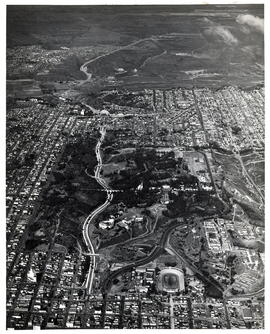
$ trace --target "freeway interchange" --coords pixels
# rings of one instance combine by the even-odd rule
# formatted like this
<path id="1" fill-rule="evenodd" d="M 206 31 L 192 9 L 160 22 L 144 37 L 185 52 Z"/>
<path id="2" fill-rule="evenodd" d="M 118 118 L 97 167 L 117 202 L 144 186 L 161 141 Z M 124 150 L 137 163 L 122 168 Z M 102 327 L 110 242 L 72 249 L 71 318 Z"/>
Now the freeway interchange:
<path id="1" fill-rule="evenodd" d="M 149 255 L 141 259 L 132 262 L 123 267 L 112 272 L 103 282 L 102 286 L 102 290 L 105 294 L 109 291 L 113 281 L 117 276 L 122 274 L 131 270 L 135 267 L 144 265 L 154 260 L 158 257 L 165 251 L 170 250 L 174 252 L 175 251 L 169 242 L 170 236 L 172 231 L 177 227 L 179 227 L 179 221 L 174 218 L 169 225 L 164 231 L 158 243 L 153 249 Z M 182 255 L 181 259 L 186 265 L 188 267 L 198 275 L 198 277 L 210 285 L 212 285 L 219 291 L 223 294 L 223 288 L 213 279 L 207 277 L 195 266 L 189 261 L 185 258 L 184 260 Z M 179 254 L 176 255 L 179 256 Z"/>

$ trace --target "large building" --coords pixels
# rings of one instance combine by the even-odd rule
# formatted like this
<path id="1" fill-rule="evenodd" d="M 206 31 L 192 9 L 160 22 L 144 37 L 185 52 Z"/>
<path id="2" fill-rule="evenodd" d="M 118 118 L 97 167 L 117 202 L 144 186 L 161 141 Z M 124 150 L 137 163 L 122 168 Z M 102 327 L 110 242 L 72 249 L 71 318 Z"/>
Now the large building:
<path id="1" fill-rule="evenodd" d="M 158 282 L 157 284 L 158 290 L 163 291 L 170 293 L 174 293 L 185 290 L 184 280 L 184 276 L 183 271 L 177 268 L 173 268 L 169 267 L 162 270 L 161 271 L 158 277 Z"/>

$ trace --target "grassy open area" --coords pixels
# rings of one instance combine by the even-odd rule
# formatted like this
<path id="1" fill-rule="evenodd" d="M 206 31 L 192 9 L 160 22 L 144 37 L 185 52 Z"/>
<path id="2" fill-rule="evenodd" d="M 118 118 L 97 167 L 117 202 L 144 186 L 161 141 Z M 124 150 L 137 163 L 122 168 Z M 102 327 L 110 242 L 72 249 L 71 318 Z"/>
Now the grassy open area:
<path id="1" fill-rule="evenodd" d="M 235 85 L 243 87 L 249 87 L 263 83 L 263 34 L 255 29 L 250 29 L 248 35 L 237 19 L 239 11 L 231 7 L 229 12 L 218 6 L 209 6 L 205 12 L 205 6 L 195 6 L 191 9 L 185 6 L 52 6 L 8 6 L 8 12 L 7 41 L 10 48 L 18 46 L 38 45 L 47 50 L 58 50 L 62 48 L 90 47 L 94 48 L 103 45 L 113 45 L 117 47 L 122 47 L 143 39 L 145 40 L 134 46 L 109 55 L 90 64 L 89 71 L 99 79 L 114 75 L 116 79 L 116 86 L 137 90 L 146 87 L 159 87 L 168 88 L 180 86 L 184 87 L 201 86 L 216 88 L 226 85 Z M 68 57 L 64 63 L 65 71 L 60 66 L 55 71 L 61 71 L 61 78 L 69 78 L 71 73 L 74 79 L 80 79 L 79 74 L 76 70 L 77 62 Z M 248 11 L 256 16 L 263 16 L 261 8 L 255 6 Z M 123 68 L 124 73 L 116 73 L 114 68 Z M 104 82 L 104 87 L 110 87 L 109 82 Z M 248 7 L 243 6 L 243 11 Z"/>
<path id="2" fill-rule="evenodd" d="M 263 222 L 263 215 L 262 211 L 260 207 L 260 199 L 256 191 L 252 185 L 248 182 L 243 174 L 243 171 L 240 162 L 232 155 L 223 154 L 215 151 L 214 156 L 217 163 L 221 165 L 225 172 L 226 180 L 223 185 L 226 192 L 227 191 L 242 208 L 246 213 L 254 222 L 259 221 Z M 250 177 L 254 177 L 252 172 L 256 169 L 256 165 L 252 164 L 252 155 L 250 160 L 245 159 L 244 165 L 245 164 L 248 171 L 251 172 Z M 264 180 L 264 164 L 262 163 L 261 169 L 256 170 L 257 177 Z M 251 164 L 248 166 L 248 160 Z"/>

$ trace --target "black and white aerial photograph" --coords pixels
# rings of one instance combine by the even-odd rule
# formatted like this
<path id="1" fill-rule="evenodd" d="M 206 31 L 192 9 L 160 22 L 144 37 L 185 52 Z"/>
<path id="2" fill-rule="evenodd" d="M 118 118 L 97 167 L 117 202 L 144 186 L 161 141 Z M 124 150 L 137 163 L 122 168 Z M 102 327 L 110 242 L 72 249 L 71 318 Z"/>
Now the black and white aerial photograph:
<path id="1" fill-rule="evenodd" d="M 5 248 L 5 297 L 1 302 L 5 307 L 5 330 L 157 329 L 226 329 L 265 329 L 265 138 L 264 3 L 238 1 L 222 4 L 185 2 L 177 4 L 92 4 L 87 4 L 6 4 L 6 59 L 5 167 L 6 171 L 5 194 L 6 208 L 2 243 Z"/>

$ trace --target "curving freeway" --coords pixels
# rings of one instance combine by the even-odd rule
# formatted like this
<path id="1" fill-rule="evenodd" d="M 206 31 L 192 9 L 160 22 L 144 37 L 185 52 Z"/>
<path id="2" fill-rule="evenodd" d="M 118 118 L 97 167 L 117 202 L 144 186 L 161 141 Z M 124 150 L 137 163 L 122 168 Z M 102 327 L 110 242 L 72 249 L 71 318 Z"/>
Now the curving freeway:
<path id="1" fill-rule="evenodd" d="M 264 286 L 263 288 L 260 289 L 254 292 L 249 293 L 245 294 L 240 294 L 233 296 L 225 296 L 224 298 L 227 300 L 244 300 L 260 296 L 264 296 L 265 290 Z"/>
<path id="2" fill-rule="evenodd" d="M 91 224 L 96 217 L 110 204 L 113 198 L 113 192 L 110 188 L 106 183 L 104 179 L 102 179 L 100 175 L 102 167 L 102 159 L 101 155 L 100 148 L 105 137 L 106 132 L 106 128 L 102 127 L 100 131 L 101 136 L 96 146 L 95 151 L 98 163 L 95 169 L 95 173 L 94 177 L 100 185 L 104 188 L 107 193 L 107 198 L 105 202 L 91 213 L 89 215 L 85 220 L 83 226 L 83 236 L 86 246 L 87 244 L 89 254 L 94 255 L 90 257 L 90 263 L 89 270 L 84 286 L 88 294 L 90 294 L 92 289 L 93 282 L 94 276 L 94 272 L 96 265 L 96 256 L 95 249 L 90 238 L 90 234 L 91 234 L 90 230 Z M 91 177 L 88 173 L 86 169 L 86 174 Z"/>
<path id="3" fill-rule="evenodd" d="M 164 248 L 171 231 L 176 227 L 179 226 L 179 222 L 178 222 L 173 219 L 171 224 L 166 228 L 160 239 L 158 243 L 153 249 L 150 254 L 143 258 L 132 262 L 121 268 L 114 271 L 110 273 L 108 277 L 103 281 L 102 286 L 102 290 L 105 294 L 110 290 L 113 280 L 119 275 L 129 271 L 133 268 L 139 266 L 144 265 L 150 262 L 151 262 L 158 257 L 164 252 Z"/>
<path id="4" fill-rule="evenodd" d="M 118 48 L 101 55 L 98 56 L 87 61 L 83 64 L 81 65 L 80 70 L 82 72 L 86 75 L 86 79 L 82 81 L 81 80 L 80 86 L 87 82 L 91 80 L 92 76 L 92 73 L 89 73 L 87 70 L 87 65 L 96 61 L 99 59 L 101 59 L 125 49 L 127 49 L 132 46 L 134 46 L 137 44 L 141 43 L 142 41 L 153 40 L 153 37 L 148 37 L 150 38 L 146 38 L 140 39 L 129 44 Z"/>
<path id="5" fill-rule="evenodd" d="M 168 37 L 171 35 L 174 36 L 178 34 L 176 33 L 170 33 L 168 34 L 154 35 L 140 39 L 134 41 L 129 44 L 119 47 L 118 48 L 108 52 L 100 55 L 87 61 L 83 64 L 81 65 L 80 70 L 82 72 L 86 75 L 86 79 L 81 81 L 79 85 L 80 86 L 84 84 L 85 83 L 90 81 L 92 77 L 92 73 L 89 73 L 87 68 L 88 64 L 92 63 L 98 60 L 99 59 L 101 59 L 118 52 L 122 50 L 124 50 L 134 46 L 142 42 L 147 41 L 151 41 L 155 43 L 157 42 L 159 38 Z M 165 54 L 168 50 L 164 50 L 162 54 Z M 160 54 L 161 55 L 156 55 L 158 56 L 162 55 Z"/>

